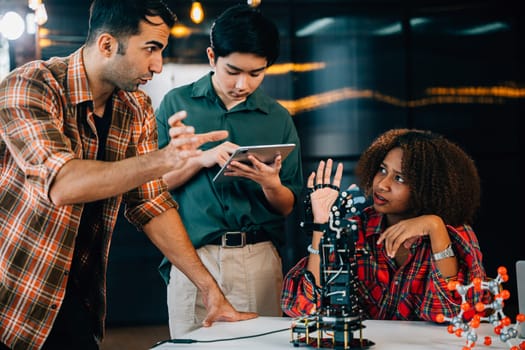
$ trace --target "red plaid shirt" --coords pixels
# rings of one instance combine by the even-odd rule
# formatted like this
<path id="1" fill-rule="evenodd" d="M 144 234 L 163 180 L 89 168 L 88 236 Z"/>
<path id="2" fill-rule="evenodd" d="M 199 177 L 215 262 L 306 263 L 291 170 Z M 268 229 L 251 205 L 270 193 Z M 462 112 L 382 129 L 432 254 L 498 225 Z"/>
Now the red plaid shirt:
<path id="1" fill-rule="evenodd" d="M 0 341 L 14 349 L 39 349 L 48 335 L 63 299 L 73 255 L 74 244 L 83 210 L 83 204 L 56 206 L 49 200 L 49 189 L 56 175 L 64 164 L 71 159 L 96 159 L 98 144 L 92 114 L 92 98 L 82 59 L 82 48 L 68 57 L 32 62 L 15 70 L 0 83 Z M 116 161 L 157 150 L 157 134 L 156 123 L 150 99 L 142 91 L 132 92 L 116 91 L 113 96 L 113 115 L 106 146 L 106 161 Z M 139 228 L 155 216 L 176 205 L 161 181 L 153 181 L 123 195 L 127 206 L 126 216 Z M 102 337 L 105 314 L 105 275 L 110 240 L 123 196 L 118 196 L 104 200 L 98 232 L 103 234 L 100 256 L 101 272 L 96 287 L 98 298 L 94 310 L 100 326 L 98 337 Z"/>
<path id="2" fill-rule="evenodd" d="M 406 262 L 403 266 L 398 268 L 394 259 L 387 256 L 383 244 L 377 246 L 376 241 L 384 230 L 383 220 L 384 216 L 374 211 L 372 206 L 363 211 L 360 217 L 353 217 L 358 220 L 359 228 L 356 249 L 368 252 L 357 256 L 358 289 L 356 292 L 360 299 L 366 316 L 373 319 L 412 320 L 435 321 L 435 317 L 441 313 L 450 318 L 460 312 L 461 296 L 455 291 L 449 291 L 445 280 L 433 261 L 429 236 L 422 236 L 413 244 Z M 304 257 L 289 271 L 285 277 L 281 301 L 282 310 L 292 318 L 313 313 L 320 305 L 313 304 L 321 298 L 315 294 L 312 283 L 304 276 L 308 258 Z M 457 227 L 447 226 L 454 250 L 459 262 L 458 283 L 469 284 L 474 277 L 487 278 L 482 263 L 482 256 L 477 238 L 470 226 Z M 471 288 L 467 296 L 472 305 L 486 297 L 486 293 L 476 292 Z"/>

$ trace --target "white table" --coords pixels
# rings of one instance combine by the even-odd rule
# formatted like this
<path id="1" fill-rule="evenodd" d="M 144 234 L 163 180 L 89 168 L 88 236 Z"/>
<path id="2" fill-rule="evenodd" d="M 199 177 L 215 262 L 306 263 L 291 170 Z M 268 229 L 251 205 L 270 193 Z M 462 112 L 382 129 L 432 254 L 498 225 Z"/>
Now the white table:
<path id="1" fill-rule="evenodd" d="M 290 328 L 292 323 L 292 318 L 264 317 L 259 317 L 255 319 L 238 322 L 218 322 L 208 328 L 200 328 L 187 334 L 183 339 L 206 340 L 223 339 L 249 336 L 282 329 L 289 329 L 284 331 L 257 337 L 207 343 L 176 344 L 166 343 L 154 348 L 154 350 L 174 350 L 178 349 L 199 350 L 213 349 L 248 350 L 256 350 L 293 349 L 297 348 L 291 343 L 292 335 Z M 453 334 L 448 333 L 446 324 L 441 325 L 429 322 L 415 321 L 391 321 L 367 320 L 362 323 L 366 327 L 363 331 L 363 337 L 375 343 L 369 350 L 381 350 L 385 349 L 394 350 L 426 349 L 461 350 L 466 344 L 466 339 L 458 337 Z M 482 324 L 477 330 L 478 340 L 473 350 L 480 349 L 508 349 L 511 347 L 494 337 L 492 346 L 485 346 L 482 339 L 486 336 L 494 336 L 492 325 Z M 517 345 L 525 339 L 511 339 L 512 345 Z M 316 348 L 302 344 L 298 349 Z"/>

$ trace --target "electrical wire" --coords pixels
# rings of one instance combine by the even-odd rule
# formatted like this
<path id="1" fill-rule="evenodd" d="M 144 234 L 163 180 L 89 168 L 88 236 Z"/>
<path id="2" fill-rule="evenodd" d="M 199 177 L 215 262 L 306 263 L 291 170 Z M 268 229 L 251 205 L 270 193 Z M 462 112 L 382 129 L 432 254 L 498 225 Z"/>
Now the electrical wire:
<path id="1" fill-rule="evenodd" d="M 281 332 L 286 331 L 291 329 L 289 326 L 288 328 L 284 328 L 263 333 L 246 336 L 237 337 L 229 338 L 224 338 L 208 340 L 186 339 L 179 339 L 179 338 L 160 341 L 155 344 L 150 348 L 152 349 L 166 343 L 177 344 L 203 343 L 209 343 L 227 341 L 238 340 L 258 337 Z"/>

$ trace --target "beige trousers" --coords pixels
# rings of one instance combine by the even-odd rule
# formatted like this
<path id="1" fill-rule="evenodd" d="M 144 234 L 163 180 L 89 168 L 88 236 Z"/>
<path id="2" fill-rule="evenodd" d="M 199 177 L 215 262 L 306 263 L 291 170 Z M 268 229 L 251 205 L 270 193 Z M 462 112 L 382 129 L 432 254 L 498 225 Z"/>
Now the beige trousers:
<path id="1" fill-rule="evenodd" d="M 273 244 L 269 241 L 255 244 L 249 244 L 242 248 L 223 248 L 217 245 L 207 245 L 197 249 L 198 255 L 211 274 L 215 278 L 226 297 L 238 311 L 247 311 L 256 312 L 261 316 L 281 316 L 280 299 L 283 278 L 281 258 Z M 167 297 L 170 334 L 171 338 L 177 338 L 190 331 L 200 327 L 207 313 L 202 300 L 202 294 L 188 278 L 174 266 L 171 266 L 170 279 L 167 289 Z"/>

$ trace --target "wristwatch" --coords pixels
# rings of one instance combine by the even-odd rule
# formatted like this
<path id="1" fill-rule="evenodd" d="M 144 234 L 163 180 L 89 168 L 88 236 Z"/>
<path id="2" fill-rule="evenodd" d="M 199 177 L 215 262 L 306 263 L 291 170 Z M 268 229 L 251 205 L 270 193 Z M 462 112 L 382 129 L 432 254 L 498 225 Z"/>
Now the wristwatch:
<path id="1" fill-rule="evenodd" d="M 312 244 L 310 244 L 309 246 L 308 244 L 307 251 L 312 254 L 319 255 L 319 250 L 312 247 Z"/>
<path id="2" fill-rule="evenodd" d="M 449 244 L 444 250 L 437 253 L 433 254 L 433 257 L 434 261 L 438 261 L 447 258 L 456 256 L 452 248 L 451 244 Z"/>

